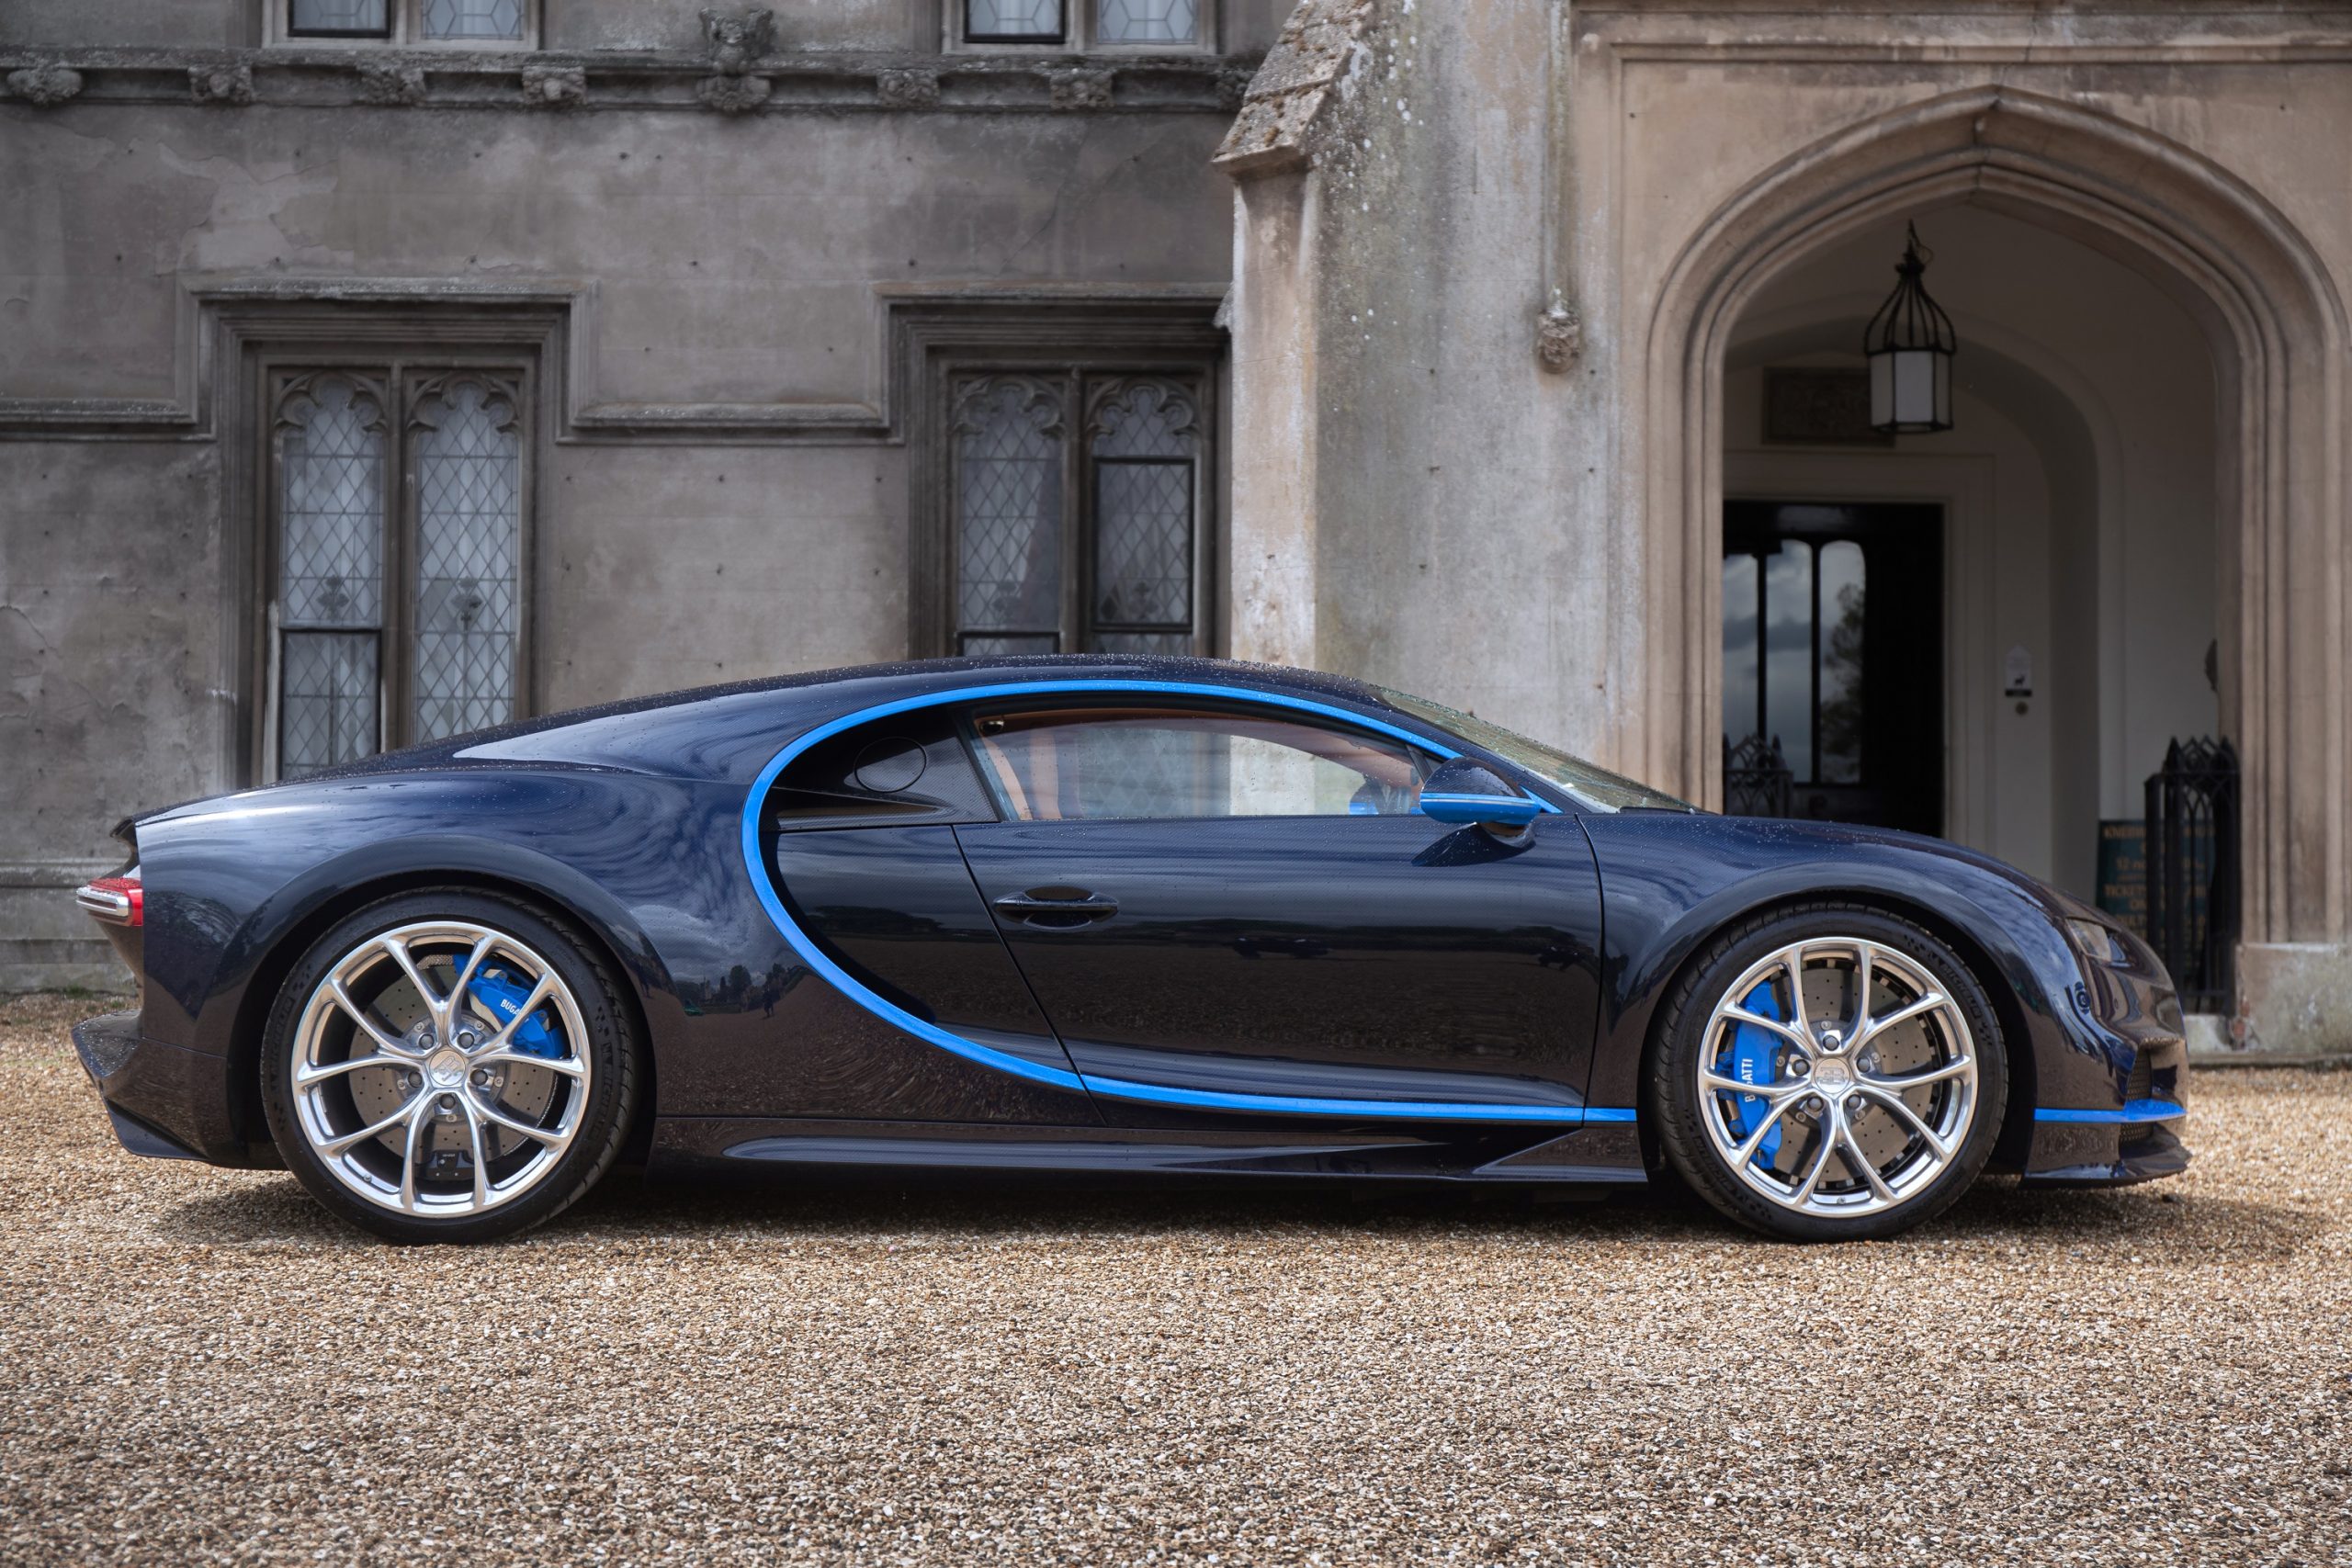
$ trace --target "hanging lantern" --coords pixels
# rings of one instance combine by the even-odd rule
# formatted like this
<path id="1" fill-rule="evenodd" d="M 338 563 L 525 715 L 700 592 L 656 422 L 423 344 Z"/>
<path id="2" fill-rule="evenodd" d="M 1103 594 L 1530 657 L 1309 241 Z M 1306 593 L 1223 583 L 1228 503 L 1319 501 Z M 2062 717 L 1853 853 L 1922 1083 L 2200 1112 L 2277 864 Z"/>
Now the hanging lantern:
<path id="1" fill-rule="evenodd" d="M 1933 253 L 1923 248 L 1914 227 L 1909 227 L 1906 249 L 1896 267 L 1899 282 L 1866 329 L 1864 347 L 1870 368 L 1871 426 L 1886 434 L 1931 433 L 1951 430 L 1951 366 L 1957 342 L 1950 319 L 1926 290 L 1921 278 Z"/>

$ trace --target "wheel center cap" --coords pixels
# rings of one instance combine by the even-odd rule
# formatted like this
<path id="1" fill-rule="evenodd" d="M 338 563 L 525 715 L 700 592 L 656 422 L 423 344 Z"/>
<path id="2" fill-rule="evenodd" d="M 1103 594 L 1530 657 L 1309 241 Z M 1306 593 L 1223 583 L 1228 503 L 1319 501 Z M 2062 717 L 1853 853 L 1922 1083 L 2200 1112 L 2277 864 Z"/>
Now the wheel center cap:
<path id="1" fill-rule="evenodd" d="M 429 1081 L 437 1089 L 455 1089 L 464 1082 L 467 1071 L 467 1060 L 463 1054 L 455 1050 L 445 1049 L 435 1053 L 424 1063 L 424 1073 Z"/>
<path id="2" fill-rule="evenodd" d="M 1853 1071 L 1846 1060 L 1830 1055 L 1819 1061 L 1813 1069 L 1813 1081 L 1816 1088 L 1826 1091 L 1841 1092 L 1851 1088 L 1854 1081 Z"/>

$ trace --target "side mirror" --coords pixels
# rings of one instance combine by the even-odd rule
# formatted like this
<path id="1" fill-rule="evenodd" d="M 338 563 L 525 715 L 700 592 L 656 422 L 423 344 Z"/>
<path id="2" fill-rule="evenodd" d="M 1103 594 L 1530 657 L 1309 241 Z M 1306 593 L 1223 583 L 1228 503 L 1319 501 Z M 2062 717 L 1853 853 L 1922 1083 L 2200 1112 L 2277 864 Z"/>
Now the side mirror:
<path id="1" fill-rule="evenodd" d="M 1543 813 L 1544 807 L 1484 765 L 1464 757 L 1443 762 L 1423 784 L 1419 799 L 1420 812 L 1437 821 L 1457 825 L 1487 824 L 1513 829 L 1522 828 Z"/>

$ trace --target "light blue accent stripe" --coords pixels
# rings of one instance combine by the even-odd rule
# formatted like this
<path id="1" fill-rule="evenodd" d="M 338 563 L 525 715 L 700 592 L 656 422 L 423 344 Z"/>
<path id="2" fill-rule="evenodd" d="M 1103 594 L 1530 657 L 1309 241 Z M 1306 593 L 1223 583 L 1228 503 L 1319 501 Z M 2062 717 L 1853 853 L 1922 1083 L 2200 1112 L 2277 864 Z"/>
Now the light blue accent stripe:
<path id="1" fill-rule="evenodd" d="M 1450 822 L 1487 821 L 1524 824 L 1541 814 L 1542 803 L 1528 797 L 1508 798 L 1423 791 L 1419 797 L 1419 808 L 1432 818 Z"/>
<path id="2" fill-rule="evenodd" d="M 2038 1108 L 2034 1113 L 2036 1121 L 2044 1122 L 2140 1125 L 2183 1119 L 2187 1114 L 2185 1107 L 2154 1098 L 2130 1100 L 2120 1109 L 2110 1110 Z"/>
<path id="3" fill-rule="evenodd" d="M 772 921 L 805 964 L 844 996 L 892 1025 L 967 1060 L 1033 1082 L 1119 1098 L 1207 1109 L 1280 1113 L 1551 1123 L 1631 1122 L 1636 1115 L 1631 1109 L 1536 1107 L 1479 1103 L 1386 1101 L 1246 1095 L 1168 1088 L 1095 1077 L 1037 1064 L 966 1038 L 913 1015 L 858 983 L 802 931 L 781 901 L 761 855 L 760 811 L 775 779 L 794 760 L 830 737 L 874 719 L 928 707 L 1007 696 L 1126 692 L 1202 696 L 1312 713 L 1387 735 L 1449 760 L 1460 753 L 1411 731 L 1358 713 L 1294 696 L 1195 682 L 1063 679 L 942 690 L 869 707 L 820 725 L 785 747 L 757 775 L 743 807 L 740 841 L 753 889 Z M 1560 808 L 1540 801 L 1533 803 L 1555 814 Z"/>

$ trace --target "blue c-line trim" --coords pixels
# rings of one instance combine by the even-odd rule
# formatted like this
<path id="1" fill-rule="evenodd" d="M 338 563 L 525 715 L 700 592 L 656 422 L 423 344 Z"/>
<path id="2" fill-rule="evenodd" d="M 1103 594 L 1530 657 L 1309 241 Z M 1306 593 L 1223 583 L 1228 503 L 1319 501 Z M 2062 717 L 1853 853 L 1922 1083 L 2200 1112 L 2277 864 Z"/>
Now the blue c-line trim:
<path id="1" fill-rule="evenodd" d="M 1254 692 L 1200 682 L 1060 679 L 941 690 L 865 708 L 818 726 L 786 746 L 763 768 L 751 787 L 741 817 L 741 845 L 753 890 L 774 924 L 807 965 L 843 995 L 893 1026 L 969 1061 L 1033 1082 L 1114 1098 L 1200 1108 L 1296 1114 L 1556 1124 L 1631 1123 L 1637 1113 L 1629 1108 L 1524 1106 L 1473 1102 L 1393 1101 L 1249 1095 L 1170 1088 L 1081 1075 L 1035 1063 L 970 1040 L 916 1016 L 864 987 L 824 953 L 785 908 L 761 854 L 760 811 L 776 778 L 795 759 L 835 734 L 872 720 L 921 708 L 1006 696 L 1103 692 L 1135 692 L 1210 697 L 1308 712 L 1382 733 L 1448 760 L 1460 753 L 1426 737 L 1356 712 L 1283 694 Z M 1544 809 L 1556 814 L 1560 808 L 1538 800 Z"/>
<path id="2" fill-rule="evenodd" d="M 2035 1121 L 2043 1122 L 2140 1125 L 2183 1119 L 2188 1114 L 2185 1107 L 2157 1098 L 2129 1100 L 2121 1109 L 2102 1110 L 2055 1108 L 2036 1108 Z"/>

